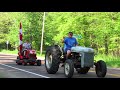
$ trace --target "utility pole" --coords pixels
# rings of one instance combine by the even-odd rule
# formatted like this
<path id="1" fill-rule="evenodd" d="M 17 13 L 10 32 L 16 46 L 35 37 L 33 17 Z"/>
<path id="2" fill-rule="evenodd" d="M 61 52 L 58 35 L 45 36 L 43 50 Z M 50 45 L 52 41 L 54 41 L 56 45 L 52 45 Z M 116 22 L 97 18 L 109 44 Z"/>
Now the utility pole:
<path id="1" fill-rule="evenodd" d="M 8 47 L 9 41 L 6 42 L 7 46 L 7 51 L 8 49 Z"/>
<path id="2" fill-rule="evenodd" d="M 42 55 L 43 42 L 43 40 L 44 28 L 45 17 L 45 13 L 44 11 L 43 19 L 43 23 L 42 30 L 41 43 L 40 51 L 40 55 Z"/>

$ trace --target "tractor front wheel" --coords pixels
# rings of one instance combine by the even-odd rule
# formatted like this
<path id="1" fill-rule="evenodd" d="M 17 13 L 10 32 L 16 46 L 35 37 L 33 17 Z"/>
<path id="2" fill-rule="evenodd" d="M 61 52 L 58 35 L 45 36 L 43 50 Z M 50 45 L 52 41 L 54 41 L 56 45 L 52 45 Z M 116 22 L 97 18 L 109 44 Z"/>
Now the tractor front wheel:
<path id="1" fill-rule="evenodd" d="M 41 60 L 37 60 L 37 66 L 41 66 Z"/>
<path id="2" fill-rule="evenodd" d="M 17 65 L 22 65 L 22 62 L 21 64 L 19 56 L 17 56 L 17 60 L 16 61 Z"/>
<path id="3" fill-rule="evenodd" d="M 96 65 L 95 70 L 98 77 L 105 77 L 107 71 L 107 67 L 105 62 L 103 60 L 99 60 L 96 64 L 95 62 L 95 67 Z"/>
<path id="4" fill-rule="evenodd" d="M 64 73 L 67 78 L 71 78 L 73 76 L 74 70 L 74 65 L 72 60 L 69 59 L 65 61 L 64 68 Z"/>

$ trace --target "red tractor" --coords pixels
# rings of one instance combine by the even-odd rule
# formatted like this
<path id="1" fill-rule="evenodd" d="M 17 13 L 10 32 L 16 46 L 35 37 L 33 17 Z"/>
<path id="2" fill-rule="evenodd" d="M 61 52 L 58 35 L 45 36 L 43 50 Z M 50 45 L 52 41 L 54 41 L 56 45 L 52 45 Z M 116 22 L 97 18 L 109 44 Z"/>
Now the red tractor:
<path id="1" fill-rule="evenodd" d="M 38 64 L 36 65 L 41 66 L 41 60 L 37 60 L 36 53 L 36 51 L 31 49 L 26 49 L 22 52 L 19 51 L 18 54 L 16 62 L 18 65 L 22 65 L 23 63 L 24 66 L 28 64 L 29 62 L 29 65 L 33 65 Z M 24 54 L 25 52 L 25 56 Z"/>
<path id="2" fill-rule="evenodd" d="M 29 65 L 33 65 L 38 64 L 36 65 L 41 66 L 41 60 L 37 60 L 36 53 L 36 51 L 34 50 L 31 49 L 33 48 L 25 49 L 23 51 L 22 38 L 22 24 L 20 23 L 19 37 L 20 42 L 19 40 L 20 46 L 19 44 L 18 51 L 19 51 L 18 54 L 16 62 L 18 65 L 23 65 L 21 64 L 26 65 L 29 63 Z"/>

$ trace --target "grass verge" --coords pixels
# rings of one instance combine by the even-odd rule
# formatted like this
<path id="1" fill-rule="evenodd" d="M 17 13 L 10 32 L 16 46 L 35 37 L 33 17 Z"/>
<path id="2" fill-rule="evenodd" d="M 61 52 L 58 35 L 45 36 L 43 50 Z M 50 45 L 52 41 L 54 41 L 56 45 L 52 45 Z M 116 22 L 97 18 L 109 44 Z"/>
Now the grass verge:
<path id="1" fill-rule="evenodd" d="M 18 50 L 10 51 L 12 50 L 1 50 L 0 53 L 11 54 L 18 54 Z M 45 55 L 45 51 L 43 51 L 42 55 L 40 55 L 40 51 L 37 51 L 37 56 L 40 57 L 44 57 Z"/>
<path id="2" fill-rule="evenodd" d="M 107 55 L 107 56 L 103 54 L 98 54 L 100 55 L 96 55 L 95 58 L 96 61 L 101 60 L 105 61 L 107 65 L 107 66 L 116 68 L 120 68 L 120 57 L 116 57 L 111 55 Z"/>

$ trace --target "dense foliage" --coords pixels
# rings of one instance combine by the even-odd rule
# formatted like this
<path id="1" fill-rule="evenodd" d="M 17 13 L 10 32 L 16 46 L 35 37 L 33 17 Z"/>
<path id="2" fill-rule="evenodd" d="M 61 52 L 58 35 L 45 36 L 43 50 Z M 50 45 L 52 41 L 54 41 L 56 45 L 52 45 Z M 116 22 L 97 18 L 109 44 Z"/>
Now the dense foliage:
<path id="1" fill-rule="evenodd" d="M 67 36 L 68 31 L 72 31 L 74 34 L 75 35 L 81 36 L 83 38 L 78 38 L 79 45 L 83 46 L 90 47 L 94 48 L 98 53 L 105 54 L 119 55 L 120 45 L 120 13 L 118 12 L 46 12 L 45 24 L 43 48 L 45 50 L 47 46 L 51 45 L 55 43 L 60 43 L 58 44 L 62 45 L 61 40 L 64 36 Z M 0 12 L 0 49 L 5 49 L 6 47 L 6 41 L 8 41 L 10 42 L 9 47 L 9 49 L 13 49 L 17 46 L 19 45 L 19 41 L 18 37 L 19 33 L 19 23 L 22 22 L 23 36 L 23 40 L 24 42 L 27 38 L 28 39 L 31 41 L 33 48 L 37 49 L 35 50 L 40 50 L 41 36 L 42 32 L 42 28 L 43 12 Z"/>

